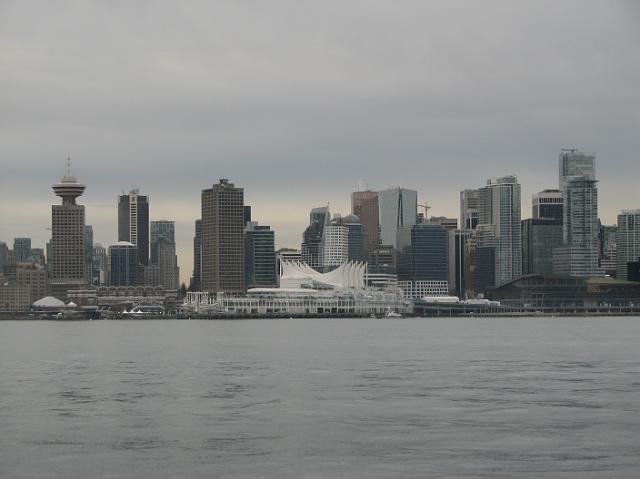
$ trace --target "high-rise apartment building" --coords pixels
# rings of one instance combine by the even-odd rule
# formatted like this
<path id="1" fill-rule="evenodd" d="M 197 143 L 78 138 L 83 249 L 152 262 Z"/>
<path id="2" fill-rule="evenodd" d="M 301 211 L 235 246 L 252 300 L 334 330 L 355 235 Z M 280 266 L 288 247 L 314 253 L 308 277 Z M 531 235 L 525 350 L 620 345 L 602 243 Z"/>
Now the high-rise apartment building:
<path id="1" fill-rule="evenodd" d="M 471 230 L 475 229 L 479 221 L 479 190 L 475 189 L 467 189 L 460 192 L 460 228 L 463 229 Z"/>
<path id="2" fill-rule="evenodd" d="M 380 243 L 384 245 L 389 245 L 397 248 L 397 233 L 399 229 L 410 227 L 416 224 L 417 212 L 417 191 L 399 187 L 380 191 L 378 194 L 380 237 Z"/>
<path id="3" fill-rule="evenodd" d="M 274 231 L 268 226 L 259 225 L 255 222 L 249 222 L 246 227 L 244 240 L 245 244 L 245 282 L 248 288 L 265 287 L 275 287 L 277 283 L 275 243 Z"/>
<path id="4" fill-rule="evenodd" d="M 195 232 L 193 240 L 193 254 L 194 262 L 192 282 L 192 290 L 197 291 L 201 291 L 201 270 L 202 248 L 202 220 L 198 218 L 195 222 Z"/>
<path id="5" fill-rule="evenodd" d="M 379 243 L 379 211 L 378 192 L 368 190 L 364 191 L 353 192 L 351 196 L 351 204 L 352 214 L 357 216 L 364 228 L 364 232 L 367 236 L 367 251 L 373 250 Z"/>
<path id="6" fill-rule="evenodd" d="M 129 242 L 138 247 L 138 258 L 139 264 L 146 266 L 149 264 L 149 201 L 148 196 L 141 195 L 137 189 L 132 189 L 129 194 L 124 194 L 119 197 L 118 206 L 118 241 L 123 242 Z"/>
<path id="7" fill-rule="evenodd" d="M 91 225 L 85 225 L 84 230 L 85 257 L 85 265 L 86 271 L 85 275 L 89 284 L 92 284 L 94 275 L 93 268 L 93 229 Z"/>
<path id="8" fill-rule="evenodd" d="M 51 294 L 60 299 L 67 299 L 67 290 L 84 287 L 89 283 L 86 274 L 85 243 L 85 207 L 76 203 L 76 199 L 85 191 L 85 185 L 79 183 L 77 179 L 72 174 L 68 165 L 67 173 L 58 184 L 53 185 L 54 193 L 62 199 L 62 205 L 52 205 L 52 236 L 50 244 L 50 278 Z"/>
<path id="9" fill-rule="evenodd" d="M 599 265 L 599 240 L 598 199 L 595 170 L 595 157 L 591 155 L 586 155 L 576 150 L 565 150 L 559 154 L 560 188 L 563 199 L 563 245 L 554 250 L 553 269 L 555 274 L 583 277 L 602 276 L 603 272 Z"/>
<path id="10" fill-rule="evenodd" d="M 479 287 L 488 288 L 499 285 L 521 275 L 522 271 L 521 207 L 521 188 L 515 176 L 506 176 L 501 178 L 493 178 L 487 181 L 487 185 L 479 189 L 479 222 L 477 227 L 478 231 L 478 273 L 483 279 L 478 280 Z"/>
<path id="11" fill-rule="evenodd" d="M 93 267 L 94 277 L 91 284 L 98 285 L 108 285 L 109 260 L 106 248 L 99 243 L 96 243 L 93 248 L 93 259 L 94 265 Z"/>
<path id="12" fill-rule="evenodd" d="M 604 274 L 617 279 L 617 225 L 604 225 L 600 224 L 599 231 L 599 253 L 600 267 Z"/>
<path id="13" fill-rule="evenodd" d="M 0 242 L 0 275 L 3 275 L 6 267 L 8 266 L 10 258 L 10 251 L 6 243 L 2 242 Z"/>
<path id="14" fill-rule="evenodd" d="M 110 270 L 110 286 L 134 286 L 138 284 L 138 248 L 133 243 L 122 241 L 114 244 L 109 247 Z"/>
<path id="15" fill-rule="evenodd" d="M 546 189 L 537 193 L 532 196 L 532 219 L 550 219 L 562 222 L 563 218 L 563 201 L 562 194 L 560 190 Z"/>
<path id="16" fill-rule="evenodd" d="M 640 257 L 640 209 L 634 209 L 632 210 L 624 210 L 618 215 L 616 239 L 616 275 L 617 279 L 628 280 L 628 264 L 637 261 Z"/>
<path id="17" fill-rule="evenodd" d="M 244 192 L 243 188 L 236 187 L 226 179 L 220 179 L 219 183 L 208 189 L 202 190 L 202 248 L 201 271 L 202 290 L 213 293 L 222 292 L 230 294 L 241 294 L 245 292 L 244 271 Z"/>

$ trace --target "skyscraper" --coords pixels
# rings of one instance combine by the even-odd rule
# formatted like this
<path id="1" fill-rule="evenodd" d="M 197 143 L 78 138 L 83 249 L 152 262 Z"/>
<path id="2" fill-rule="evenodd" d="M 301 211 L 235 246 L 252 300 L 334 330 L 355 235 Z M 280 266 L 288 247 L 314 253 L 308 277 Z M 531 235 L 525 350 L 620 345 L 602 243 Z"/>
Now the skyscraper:
<path id="1" fill-rule="evenodd" d="M 84 230 L 85 257 L 86 272 L 85 275 L 89 284 L 93 284 L 93 229 L 91 225 L 85 225 Z"/>
<path id="2" fill-rule="evenodd" d="M 322 240 L 320 253 L 322 265 L 324 271 L 329 271 L 349 260 L 349 243 L 348 238 L 349 230 L 347 226 L 343 224 L 342 219 L 338 214 L 325 225 Z"/>
<path id="3" fill-rule="evenodd" d="M 140 195 L 138 189 L 132 189 L 129 194 L 124 194 L 119 197 L 118 208 L 118 241 L 129 242 L 138 247 L 138 258 L 139 264 L 146 266 L 149 264 L 149 205 L 148 196 Z"/>
<path id="4" fill-rule="evenodd" d="M 486 280 L 477 282 L 485 287 L 497 286 L 522 274 L 521 206 L 521 188 L 515 176 L 507 176 L 500 178 L 493 178 L 487 181 L 487 185 L 479 190 L 478 259 L 478 269 L 493 267 L 493 271 L 478 271 Z M 493 253 L 489 252 L 486 248 L 493 249 Z M 493 265 L 489 264 L 492 255 Z"/>
<path id="5" fill-rule="evenodd" d="M 209 189 L 202 190 L 202 262 L 201 266 L 202 284 L 202 290 L 214 293 L 221 292 L 232 294 L 241 294 L 245 292 L 244 275 L 244 193 L 243 188 L 236 187 L 226 179 L 220 179 L 218 184 Z"/>
<path id="6" fill-rule="evenodd" d="M 249 222 L 246 227 L 244 240 L 245 246 L 245 281 L 248 288 L 265 287 L 275 287 L 277 284 L 276 261 L 274 232 L 267 226 L 258 225 L 256 222 Z"/>
<path id="7" fill-rule="evenodd" d="M 618 216 L 618 225 L 616 237 L 616 275 L 617 279 L 628 280 L 628 263 L 635 262 L 640 258 L 640 209 L 633 210 L 623 210 Z"/>
<path id="8" fill-rule="evenodd" d="M 152 264 L 158 264 L 157 253 L 157 243 L 162 238 L 166 239 L 170 243 L 175 244 L 175 221 L 160 220 L 150 221 L 150 259 Z"/>
<path id="9" fill-rule="evenodd" d="M 595 170 L 595 157 L 591 155 L 586 155 L 575 150 L 565 150 L 559 154 L 559 167 L 560 173 L 559 182 L 563 200 L 563 246 L 554 249 L 553 270 L 555 274 L 584 277 L 602 276 L 602 271 L 599 265 L 599 240 L 598 199 Z"/>
<path id="10" fill-rule="evenodd" d="M 460 229 L 475 229 L 478 224 L 479 218 L 479 190 L 475 189 L 467 189 L 460 192 Z"/>
<path id="11" fill-rule="evenodd" d="M 115 286 L 133 286 L 138 284 L 138 258 L 137 260 L 138 249 L 133 243 L 122 241 L 109 246 L 110 272 L 110 285 Z"/>
<path id="12" fill-rule="evenodd" d="M 14 238 L 13 251 L 13 259 L 15 263 L 29 261 L 31 253 L 31 238 L 27 237 L 22 237 L 20 238 Z"/>
<path id="13" fill-rule="evenodd" d="M 532 219 L 549 219 L 558 220 L 562 223 L 563 217 L 563 203 L 562 194 L 560 190 L 546 189 L 537 193 L 532 196 Z"/>
<path id="14" fill-rule="evenodd" d="M 523 256 L 522 265 L 522 275 L 535 274 L 551 274 L 553 271 L 553 253 L 554 249 L 562 245 L 563 241 L 562 220 L 550 218 L 549 219 L 531 218 L 522 221 L 522 252 Z"/>
<path id="15" fill-rule="evenodd" d="M 399 187 L 380 191 L 378 195 L 379 210 L 380 240 L 381 244 L 393 246 L 397 248 L 397 233 L 400 228 L 410 227 L 416 224 L 417 210 L 417 191 Z"/>
<path id="16" fill-rule="evenodd" d="M 318 271 L 322 271 L 321 250 L 321 246 L 323 235 L 325 225 L 329 222 L 331 216 L 328 207 L 319 207 L 311 209 L 310 216 L 310 221 L 309 225 L 305 230 L 303 234 L 303 241 L 301 245 L 301 249 L 302 261 Z"/>
<path id="17" fill-rule="evenodd" d="M 193 242 L 193 255 L 194 261 L 192 285 L 192 289 L 195 291 L 200 291 L 202 286 L 201 285 L 201 270 L 202 248 L 202 220 L 198 218 L 195 222 L 195 232 Z"/>
<path id="18" fill-rule="evenodd" d="M 351 199 L 352 214 L 356 215 L 359 219 L 364 228 L 364 231 L 367 236 L 368 250 L 370 251 L 377 247 L 379 243 L 379 213 L 378 192 L 368 190 L 364 191 L 352 192 Z"/>
<path id="19" fill-rule="evenodd" d="M 400 229 L 398 235 L 398 259 L 397 264 L 398 284 L 405 292 L 405 297 L 414 298 L 437 294 L 448 294 L 449 263 L 448 259 L 449 233 L 442 225 L 426 223 L 422 223 Z"/>
<path id="20" fill-rule="evenodd" d="M 348 229 L 348 260 L 353 261 L 366 262 L 368 259 L 368 248 L 369 244 L 365 226 L 361 223 L 360 218 L 356 215 L 352 214 L 341 218 L 342 224 Z"/>
<path id="21" fill-rule="evenodd" d="M 67 172 L 60 182 L 52 186 L 56 195 L 62 198 L 62 205 L 52 205 L 52 236 L 50 244 L 51 257 L 50 262 L 51 294 L 61 299 L 66 299 L 68 290 L 87 286 L 88 281 L 86 274 L 85 244 L 85 207 L 76 203 L 76 199 L 85 191 L 85 185 L 79 183 L 70 170 L 70 162 L 68 162 Z"/>
<path id="22" fill-rule="evenodd" d="M 151 264 L 158 267 L 158 284 L 169 289 L 177 289 L 180 287 L 179 282 L 179 269 L 177 261 L 176 248 L 176 243 L 165 236 L 160 236 L 155 243 L 156 253 L 155 261 Z"/>

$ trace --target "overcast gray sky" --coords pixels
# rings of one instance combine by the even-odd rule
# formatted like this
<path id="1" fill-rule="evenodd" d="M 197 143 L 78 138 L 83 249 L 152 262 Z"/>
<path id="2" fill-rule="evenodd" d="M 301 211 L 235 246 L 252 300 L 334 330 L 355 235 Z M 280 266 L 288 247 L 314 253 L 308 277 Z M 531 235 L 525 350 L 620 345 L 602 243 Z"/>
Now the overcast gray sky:
<path id="1" fill-rule="evenodd" d="M 134 185 L 151 198 L 151 218 L 176 220 L 182 280 L 191 275 L 193 222 L 200 212 L 200 191 L 224 177 L 245 188 L 246 202 L 254 207 L 254 218 L 275 228 L 277 245 L 297 247 L 311 207 L 330 203 L 332 212 L 348 212 L 350 192 L 362 184 L 376 190 L 399 184 L 419 191 L 419 200 L 432 204 L 431 214 L 458 216 L 458 190 L 481 186 L 488 177 L 516 173 L 523 186 L 523 218 L 530 215 L 530 194 L 543 188 L 557 186 L 557 154 L 562 147 L 576 147 L 596 154 L 602 220 L 612 224 L 620 208 L 640 208 L 640 3 L 613 1 L 360 1 L 328 0 L 179 2 L 79 1 L 0 1 L 0 240 L 11 243 L 14 236 L 31 236 L 41 248 L 49 237 L 50 205 L 57 201 L 49 186 L 63 175 L 67 153 L 72 157 L 75 173 L 88 187 L 81 200 L 87 207 L 87 222 L 95 227 L 95 240 L 107 245 L 117 239 L 116 196 Z"/>

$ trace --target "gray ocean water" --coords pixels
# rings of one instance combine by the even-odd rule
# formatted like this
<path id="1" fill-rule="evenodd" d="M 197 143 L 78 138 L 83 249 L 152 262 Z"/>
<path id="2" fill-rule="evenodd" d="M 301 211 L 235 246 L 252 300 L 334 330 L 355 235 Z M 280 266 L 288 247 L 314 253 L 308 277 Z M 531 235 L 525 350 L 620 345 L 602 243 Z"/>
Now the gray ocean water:
<path id="1" fill-rule="evenodd" d="M 0 322 L 0 477 L 5 478 L 380 478 L 467 477 L 640 478 L 640 318 L 521 319 L 474 319 L 185 321 Z"/>

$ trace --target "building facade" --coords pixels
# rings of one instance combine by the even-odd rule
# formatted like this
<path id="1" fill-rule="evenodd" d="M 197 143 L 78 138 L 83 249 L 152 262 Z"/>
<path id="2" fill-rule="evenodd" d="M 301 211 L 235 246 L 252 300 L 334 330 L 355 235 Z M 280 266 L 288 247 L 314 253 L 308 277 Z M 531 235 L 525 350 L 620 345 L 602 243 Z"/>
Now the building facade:
<path id="1" fill-rule="evenodd" d="M 474 230 L 477 226 L 479 221 L 479 198 L 480 194 L 478 189 L 468 189 L 460 192 L 460 229 Z"/>
<path id="2" fill-rule="evenodd" d="M 56 195 L 62 199 L 62 204 L 52 206 L 52 237 L 50 243 L 50 278 L 51 294 L 61 300 L 65 300 L 69 289 L 87 286 L 88 282 L 86 275 L 85 240 L 85 207 L 76 203 L 76 199 L 85 191 L 85 185 L 79 183 L 68 168 L 67 173 L 58 184 L 53 185 L 53 189 Z"/>
<path id="3" fill-rule="evenodd" d="M 141 195 L 137 189 L 132 189 L 129 194 L 124 194 L 119 197 L 118 206 L 118 242 L 130 242 L 138 248 L 138 263 L 146 267 L 149 263 L 149 201 L 148 196 Z"/>
<path id="4" fill-rule="evenodd" d="M 479 190 L 479 222 L 477 228 L 481 230 L 478 235 L 479 261 L 481 258 L 488 260 L 491 254 L 486 251 L 487 248 L 493 249 L 493 271 L 481 271 L 484 280 L 478 283 L 486 287 L 496 286 L 522 274 L 521 204 L 521 188 L 515 176 L 507 176 L 500 178 L 493 178 L 487 181 L 487 185 Z M 479 262 L 478 268 L 491 268 L 489 262 Z"/>
<path id="5" fill-rule="evenodd" d="M 220 179 L 219 183 L 208 189 L 202 190 L 202 248 L 201 271 L 202 291 L 213 293 L 223 292 L 234 295 L 245 293 L 244 258 L 244 192 L 243 188 L 236 187 L 226 179 Z"/>
<path id="6" fill-rule="evenodd" d="M 385 245 L 389 245 L 397 248 L 397 233 L 399 229 L 410 227 L 416 224 L 417 212 L 417 191 L 399 187 L 381 191 L 378 193 L 379 215 L 380 239 L 380 244 Z"/>
<path id="7" fill-rule="evenodd" d="M 110 270 L 110 286 L 134 286 L 138 285 L 138 260 L 137 255 L 139 250 L 136 245 L 129 242 L 122 241 L 114 244 L 109 247 Z"/>
<path id="8" fill-rule="evenodd" d="M 561 190 L 547 189 L 537 193 L 532 196 L 532 219 L 550 219 L 562 222 L 563 218 L 563 200 Z"/>
<path id="9" fill-rule="evenodd" d="M 560 247 L 563 243 L 562 221 L 557 219 L 545 219 L 533 218 L 522 221 L 522 275 L 535 274 L 553 274 L 553 254 L 554 248 Z"/>
<path id="10" fill-rule="evenodd" d="M 247 288 L 266 287 L 276 287 L 278 280 L 276 268 L 275 239 L 274 231 L 268 226 L 259 225 L 255 222 L 249 222 L 246 227 L 244 240 L 245 246 L 245 281 Z"/>
<path id="11" fill-rule="evenodd" d="M 367 239 L 367 251 L 373 250 L 379 243 L 379 211 L 378 192 L 368 190 L 364 191 L 353 192 L 351 196 L 351 206 L 352 214 L 357 216 L 363 226 Z"/>
<path id="12" fill-rule="evenodd" d="M 628 280 L 628 265 L 633 262 L 637 262 L 640 257 L 640 209 L 635 209 L 631 210 L 624 210 L 618 215 L 616 239 L 616 267 L 617 279 Z"/>

